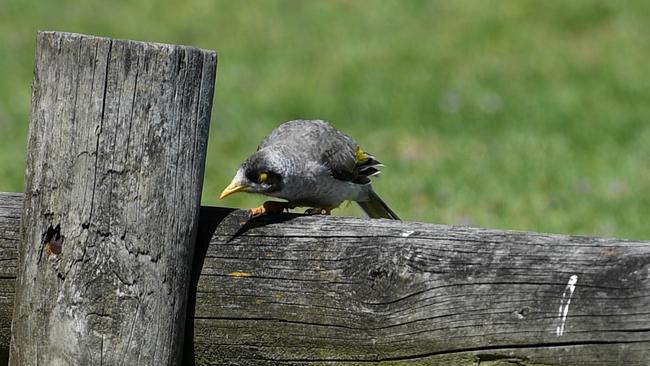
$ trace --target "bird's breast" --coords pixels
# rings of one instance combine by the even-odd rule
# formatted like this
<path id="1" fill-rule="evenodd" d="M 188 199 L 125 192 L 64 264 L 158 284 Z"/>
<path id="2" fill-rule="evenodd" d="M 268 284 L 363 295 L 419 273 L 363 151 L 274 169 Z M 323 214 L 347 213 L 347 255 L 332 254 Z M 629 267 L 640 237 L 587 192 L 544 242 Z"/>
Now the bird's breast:
<path id="1" fill-rule="evenodd" d="M 359 201 L 364 190 L 362 185 L 336 179 L 329 174 L 301 174 L 286 177 L 282 189 L 273 195 L 282 198 L 298 206 L 310 207 L 331 208 L 338 207 L 343 201 L 348 200 Z"/>

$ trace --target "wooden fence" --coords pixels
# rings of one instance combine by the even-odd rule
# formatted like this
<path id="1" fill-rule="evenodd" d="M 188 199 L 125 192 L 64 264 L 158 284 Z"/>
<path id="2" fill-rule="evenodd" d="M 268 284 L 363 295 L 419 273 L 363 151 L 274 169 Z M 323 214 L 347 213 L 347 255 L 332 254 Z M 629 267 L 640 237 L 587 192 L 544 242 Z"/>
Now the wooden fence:
<path id="1" fill-rule="evenodd" d="M 649 365 L 650 361 L 650 242 L 502 231 L 383 220 L 292 215 L 269 216 L 248 221 L 245 212 L 199 205 L 216 62 L 215 53 L 190 48 L 48 32 L 39 34 L 35 70 L 25 195 L 0 193 L 0 349 L 9 350 L 12 365 L 178 365 Z"/>

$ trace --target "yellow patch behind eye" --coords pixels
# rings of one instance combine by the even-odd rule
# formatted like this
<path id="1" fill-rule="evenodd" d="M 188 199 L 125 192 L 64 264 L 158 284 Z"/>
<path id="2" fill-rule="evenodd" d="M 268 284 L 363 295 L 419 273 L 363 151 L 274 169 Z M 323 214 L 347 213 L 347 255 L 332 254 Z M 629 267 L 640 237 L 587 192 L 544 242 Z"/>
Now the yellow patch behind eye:
<path id="1" fill-rule="evenodd" d="M 263 172 L 259 174 L 259 178 L 258 179 L 260 183 L 264 183 L 267 179 L 268 178 L 268 174 L 265 172 Z"/>
<path id="2" fill-rule="evenodd" d="M 363 163 L 369 159 L 369 158 L 367 154 L 361 147 L 357 147 L 355 152 L 356 164 Z"/>

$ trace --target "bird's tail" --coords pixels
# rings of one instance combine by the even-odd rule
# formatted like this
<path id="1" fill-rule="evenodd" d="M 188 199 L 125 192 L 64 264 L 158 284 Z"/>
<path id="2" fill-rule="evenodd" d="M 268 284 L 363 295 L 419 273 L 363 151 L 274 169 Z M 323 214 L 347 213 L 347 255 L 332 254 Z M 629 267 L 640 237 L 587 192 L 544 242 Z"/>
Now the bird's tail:
<path id="1" fill-rule="evenodd" d="M 363 209 L 370 218 L 385 218 L 389 219 L 400 220 L 398 216 L 394 213 L 382 199 L 371 189 L 369 193 L 368 201 L 357 202 L 359 206 Z"/>

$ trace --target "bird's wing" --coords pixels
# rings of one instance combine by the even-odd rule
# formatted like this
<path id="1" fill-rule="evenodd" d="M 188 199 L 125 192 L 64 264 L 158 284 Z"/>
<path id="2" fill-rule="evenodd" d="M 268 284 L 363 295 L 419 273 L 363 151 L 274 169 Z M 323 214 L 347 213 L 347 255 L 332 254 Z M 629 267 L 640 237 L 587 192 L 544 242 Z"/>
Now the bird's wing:
<path id="1" fill-rule="evenodd" d="M 281 145 L 297 150 L 304 154 L 305 159 L 319 162 L 330 170 L 333 177 L 340 180 L 364 184 L 369 182 L 368 177 L 378 174 L 380 163 L 371 155 L 363 151 L 352 138 L 336 129 L 324 121 L 295 120 L 282 124 L 272 131 L 258 146 L 258 150 L 274 145 Z"/>
<path id="2" fill-rule="evenodd" d="M 337 133 L 330 137 L 327 141 L 323 141 L 320 145 L 320 162 L 329 168 L 333 177 L 340 180 L 347 181 L 356 181 L 359 176 L 356 162 L 355 153 L 357 146 L 356 142 L 348 136 L 336 130 L 334 131 Z"/>

